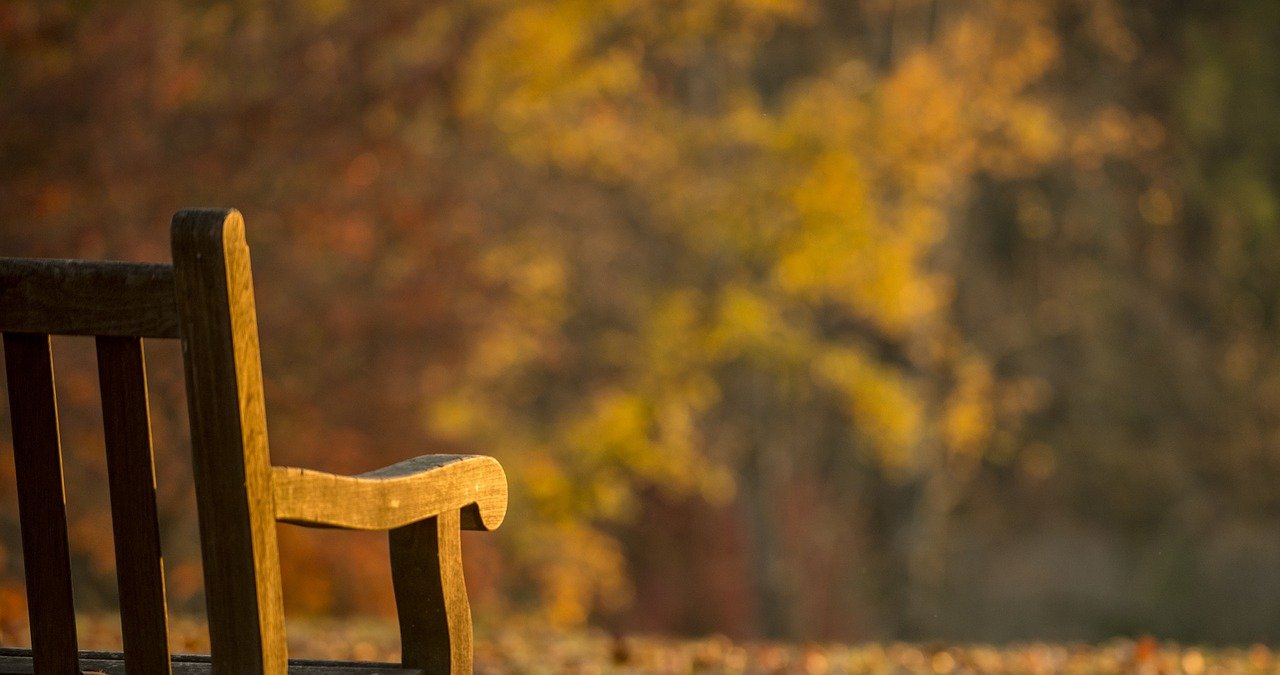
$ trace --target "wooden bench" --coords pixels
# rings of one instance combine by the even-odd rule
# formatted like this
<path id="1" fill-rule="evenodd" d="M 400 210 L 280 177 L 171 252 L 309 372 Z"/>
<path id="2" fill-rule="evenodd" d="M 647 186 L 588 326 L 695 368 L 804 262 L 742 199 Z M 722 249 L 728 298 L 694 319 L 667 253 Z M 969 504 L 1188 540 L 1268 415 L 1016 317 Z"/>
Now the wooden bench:
<path id="1" fill-rule="evenodd" d="M 0 671 L 61 675 L 85 671 L 151 673 L 463 673 L 471 671 L 471 616 L 462 574 L 459 529 L 493 530 L 503 521 L 507 503 L 506 475 L 494 458 L 466 455 L 427 455 L 354 477 L 270 465 L 254 296 L 243 218 L 236 210 L 186 210 L 172 220 L 172 265 L 0 258 L 0 331 L 3 337 L 32 642 L 31 650 L 0 649 Z M 276 521 L 308 526 L 387 531 L 403 658 L 400 665 L 288 661 L 284 631 Z M 78 652 L 72 596 L 63 477 L 50 336 L 95 335 L 103 413 L 124 653 Z M 211 651 L 207 657 L 170 656 L 142 338 L 180 339 L 184 360 Z"/>

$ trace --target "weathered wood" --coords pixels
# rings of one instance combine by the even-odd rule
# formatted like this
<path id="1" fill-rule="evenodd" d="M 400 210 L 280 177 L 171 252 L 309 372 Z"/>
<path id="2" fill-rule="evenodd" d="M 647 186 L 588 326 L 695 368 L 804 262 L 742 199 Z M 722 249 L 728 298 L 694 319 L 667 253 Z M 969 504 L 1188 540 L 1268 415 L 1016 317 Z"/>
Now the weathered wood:
<path id="1" fill-rule="evenodd" d="M 3 337 L 14 452 L 14 456 L 34 664 L 42 675 L 71 675 L 79 672 L 76 659 L 77 643 L 72 593 L 62 465 L 51 344 L 49 335 L 5 333 Z"/>
<path id="2" fill-rule="evenodd" d="M 460 542 L 459 511 L 447 511 L 437 516 L 390 531 L 389 536 L 392 576 L 401 636 L 402 662 L 407 667 L 421 668 L 425 673 L 458 675 L 472 673 L 472 630 L 469 603 L 463 575 Z"/>
<path id="3" fill-rule="evenodd" d="M 462 524 L 465 529 L 494 530 L 502 523 L 507 506 L 507 483 L 502 467 L 493 458 L 477 455 L 427 455 L 404 461 L 379 470 L 355 476 L 341 476 L 312 470 L 289 467 L 272 467 L 272 478 L 276 518 L 290 523 L 364 530 L 388 530 L 400 527 L 449 511 L 463 510 Z"/>
<path id="4" fill-rule="evenodd" d="M 283 621 L 277 540 L 272 493 L 255 307 L 249 257 L 242 216 L 235 210 L 193 210 L 176 213 L 172 225 L 172 245 L 192 434 L 193 458 L 213 664 L 217 673 L 284 673 L 287 658 Z"/>
<path id="5" fill-rule="evenodd" d="M 472 661 L 470 612 L 461 567 L 459 528 L 493 530 L 504 520 L 507 504 L 506 478 L 500 465 L 490 457 L 454 455 L 425 456 L 351 477 L 270 465 L 253 286 L 243 220 L 235 210 L 196 210 L 177 213 L 172 224 L 174 265 L 0 259 L 0 329 L 4 335 L 33 643 L 33 651 L 0 650 L 0 671 L 66 674 L 87 670 L 123 674 L 126 660 L 131 673 L 348 673 L 422 673 L 399 666 L 287 660 L 275 524 L 279 520 L 313 526 L 389 530 L 393 575 L 407 665 L 433 672 L 469 673 Z M 96 334 L 125 647 L 125 654 L 81 653 L 77 656 L 50 334 Z M 181 336 L 192 434 L 193 460 L 212 653 L 211 657 L 170 657 L 167 650 L 167 626 L 142 338 Z"/>
<path id="6" fill-rule="evenodd" d="M 124 652 L 134 672 L 169 673 L 167 614 L 156 498 L 156 486 L 142 338 L 106 336 L 96 339 L 114 538 Z"/>
<path id="7" fill-rule="evenodd" d="M 407 669 L 397 664 L 381 663 L 363 663 L 302 659 L 290 659 L 287 673 L 291 675 L 424 675 L 420 669 Z M 110 675 L 124 675 L 126 671 L 125 655 L 118 652 L 80 652 L 80 667 L 85 671 L 101 672 Z M 30 650 L 0 647 L 0 675 L 33 673 Z M 174 655 L 171 664 L 173 675 L 208 675 L 213 670 L 209 655 Z M 149 671 L 134 668 L 134 663 L 128 661 L 128 672 L 147 675 Z"/>
<path id="8" fill-rule="evenodd" d="M 173 291 L 173 269 L 171 265 L 134 263 L 0 258 L 0 331 L 71 335 L 102 335 L 176 338 L 178 331 L 177 311 Z"/>

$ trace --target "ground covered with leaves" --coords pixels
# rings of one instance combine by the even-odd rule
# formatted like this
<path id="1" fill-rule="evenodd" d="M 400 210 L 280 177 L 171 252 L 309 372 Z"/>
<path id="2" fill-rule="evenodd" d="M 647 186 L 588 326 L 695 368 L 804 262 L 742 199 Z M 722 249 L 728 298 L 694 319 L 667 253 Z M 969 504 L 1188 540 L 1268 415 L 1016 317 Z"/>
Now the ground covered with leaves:
<path id="1" fill-rule="evenodd" d="M 1275 650 L 1265 645 L 1213 648 L 1180 645 L 1147 637 L 1136 639 L 1118 638 L 1099 645 L 1032 643 L 1003 646 L 887 643 L 849 645 L 812 643 L 736 642 L 720 636 L 697 639 L 671 639 L 652 636 L 619 636 L 596 630 L 566 632 L 525 625 L 512 625 L 496 631 L 480 630 L 475 648 L 477 673 L 807 673 L 945 673 L 1074 674 L 1129 673 L 1172 675 L 1280 673 L 1280 661 Z M 304 658 L 397 661 L 399 654 L 397 630 L 392 622 L 380 619 L 328 620 L 292 619 L 288 628 L 291 655 Z M 120 649 L 120 632 L 116 617 L 80 617 L 80 644 L 83 649 Z M 175 619 L 170 627 L 174 652 L 204 652 L 208 649 L 207 627 L 198 620 Z M 0 646 L 29 645 L 29 635 L 22 623 L 3 621 L 0 626 Z"/>

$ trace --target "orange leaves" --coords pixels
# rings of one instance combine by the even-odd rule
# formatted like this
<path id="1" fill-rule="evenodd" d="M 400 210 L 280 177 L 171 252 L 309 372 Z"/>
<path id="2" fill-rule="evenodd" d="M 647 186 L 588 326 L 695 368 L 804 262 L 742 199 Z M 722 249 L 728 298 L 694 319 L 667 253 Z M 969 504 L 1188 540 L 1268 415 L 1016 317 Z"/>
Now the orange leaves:
<path id="1" fill-rule="evenodd" d="M 990 11 L 962 14 L 946 27 L 936 46 L 909 54 L 885 82 L 884 97 L 885 142 L 891 156 L 888 167 L 941 161 L 948 170 L 943 173 L 952 179 L 982 167 L 1005 173 L 1024 172 L 1053 159 L 1061 147 L 1064 129 L 1054 105 L 1034 93 L 1034 87 L 1059 60 L 1060 44 L 1051 24 L 1051 3 L 1031 3 L 1005 0 L 991 3 Z"/>
<path id="2" fill-rule="evenodd" d="M 34 203 L 35 216 L 42 218 L 55 218 L 66 212 L 74 197 L 72 190 L 68 185 L 56 181 L 52 181 L 40 187 Z"/>
<path id="3" fill-rule="evenodd" d="M 876 139 L 890 154 L 887 164 L 939 161 L 941 152 L 952 153 L 959 138 L 972 133 L 965 120 L 976 93 L 963 73 L 955 73 L 956 65 L 945 60 L 945 56 L 924 52 L 918 52 L 905 59 L 884 82 L 878 120 L 882 125 L 882 135 Z"/>
<path id="4" fill-rule="evenodd" d="M 172 68 L 170 72 L 156 83 L 154 94 L 154 104 L 158 110 L 165 112 L 176 110 L 200 96 L 206 82 L 206 71 L 200 65 L 193 63 L 183 63 Z"/>
<path id="5" fill-rule="evenodd" d="M 22 585 L 6 581 L 0 584 L 0 642 L 6 645 L 23 644 L 29 643 L 29 636 L 27 628 L 28 616 L 28 607 L 25 589 Z M 8 552 L 0 550 L 0 554 Z"/>
<path id="6" fill-rule="evenodd" d="M 343 177 L 346 183 L 353 188 L 366 188 L 377 179 L 381 171 L 381 165 L 376 155 L 371 152 L 365 152 L 353 158 L 344 171 Z"/>

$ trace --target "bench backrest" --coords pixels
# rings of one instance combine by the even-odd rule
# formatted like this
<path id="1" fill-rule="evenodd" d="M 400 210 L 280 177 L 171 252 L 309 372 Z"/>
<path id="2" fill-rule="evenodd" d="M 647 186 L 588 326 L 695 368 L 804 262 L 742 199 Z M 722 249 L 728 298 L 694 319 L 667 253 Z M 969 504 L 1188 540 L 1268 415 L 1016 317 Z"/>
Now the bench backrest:
<path id="1" fill-rule="evenodd" d="M 172 230 L 173 265 L 106 262 L 0 259 L 0 330 L 3 336 L 28 597 L 35 667 L 36 673 L 78 673 L 63 477 L 50 335 L 84 335 L 96 338 L 125 657 L 131 672 L 170 673 L 166 607 L 155 495 L 156 490 L 142 338 L 181 339 L 191 425 L 193 460 L 212 652 L 220 672 L 283 672 L 287 661 L 255 305 L 243 219 L 235 210 L 188 210 L 174 216 Z"/>

